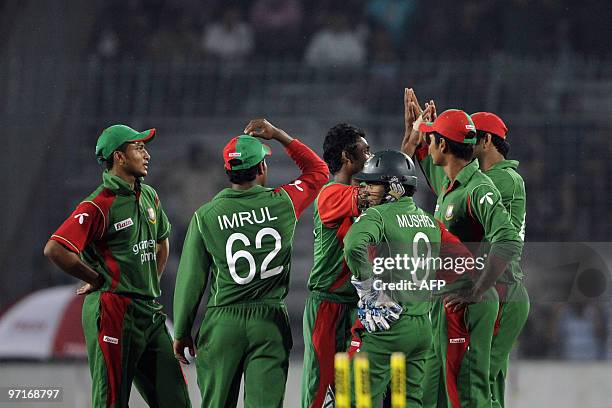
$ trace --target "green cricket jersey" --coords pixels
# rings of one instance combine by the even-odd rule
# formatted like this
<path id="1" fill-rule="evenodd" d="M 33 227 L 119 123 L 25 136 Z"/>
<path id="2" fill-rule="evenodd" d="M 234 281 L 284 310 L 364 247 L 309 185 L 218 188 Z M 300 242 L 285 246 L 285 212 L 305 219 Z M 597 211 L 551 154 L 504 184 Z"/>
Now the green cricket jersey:
<path id="1" fill-rule="evenodd" d="M 426 177 L 437 198 L 435 217 L 447 227 L 449 231 L 458 237 L 462 242 L 466 244 L 475 255 L 495 255 L 507 261 L 518 260 L 522 251 L 523 243 L 506 210 L 503 205 L 501 195 L 489 177 L 480 171 L 478 161 L 474 160 L 466 165 L 457 175 L 452 184 L 440 166 L 435 166 L 425 147 L 416 152 L 417 158 Z M 456 284 L 448 285 L 444 288 L 449 291 L 472 285 L 471 280 L 466 277 L 459 279 Z"/>
<path id="2" fill-rule="evenodd" d="M 355 222 L 346 235 L 344 252 L 348 266 L 357 280 L 365 280 L 369 278 L 395 284 L 382 289 L 402 305 L 405 313 L 412 315 L 422 315 L 428 313 L 430 308 L 429 300 L 432 287 L 432 281 L 444 277 L 436 275 L 435 264 L 427 261 L 453 254 L 453 258 L 461 256 L 471 258 L 471 253 L 457 238 L 451 234 L 432 216 L 418 208 L 411 197 L 403 197 L 396 202 L 384 204 L 368 208 Z M 370 251 L 373 245 L 375 255 Z"/>
<path id="3" fill-rule="evenodd" d="M 100 290 L 130 296 L 135 296 L 152 299 L 160 296 L 160 291 L 156 260 L 156 243 L 169 237 L 171 226 L 154 189 L 148 185 L 138 182 L 133 190 L 124 180 L 106 171 L 103 174 L 103 182 L 97 189 L 78 205 L 74 211 L 50 238 L 60 243 L 68 249 L 80 255 L 82 260 L 105 278 L 105 283 Z"/>
<path id="4" fill-rule="evenodd" d="M 312 292 L 322 292 L 330 295 L 338 301 L 348 303 L 357 301 L 357 294 L 350 281 L 350 271 L 344 259 L 343 248 L 343 241 L 346 234 L 353 222 L 354 217 L 359 215 L 357 200 L 358 187 L 346 185 L 334 182 L 330 182 L 323 187 L 315 201 L 314 210 L 314 263 L 308 281 L 308 289 Z"/>
<path id="5" fill-rule="evenodd" d="M 521 240 L 524 241 L 525 237 L 526 207 L 526 194 L 524 181 L 517 171 L 519 162 L 515 160 L 502 160 L 484 172 L 492 181 L 499 191 L 501 195 L 502 202 L 506 210 L 509 214 L 512 223 L 518 233 Z M 520 258 L 511 260 L 504 274 L 500 280 L 507 283 L 515 281 L 520 281 L 524 278 L 524 274 L 520 265 Z"/>
<path id="6" fill-rule="evenodd" d="M 314 199 L 328 176 L 327 166 L 314 152 L 296 139 L 287 146 L 287 152 L 303 172 L 298 179 L 275 189 L 255 186 L 247 190 L 224 189 L 210 201 L 197 210 L 192 218 L 185 240 L 177 276 L 174 301 L 175 328 L 176 338 L 182 338 L 190 335 L 199 303 L 209 280 L 211 281 L 211 290 L 207 305 L 211 307 L 253 302 L 266 302 L 281 303 L 287 294 L 294 232 L 297 221 L 302 212 Z"/>

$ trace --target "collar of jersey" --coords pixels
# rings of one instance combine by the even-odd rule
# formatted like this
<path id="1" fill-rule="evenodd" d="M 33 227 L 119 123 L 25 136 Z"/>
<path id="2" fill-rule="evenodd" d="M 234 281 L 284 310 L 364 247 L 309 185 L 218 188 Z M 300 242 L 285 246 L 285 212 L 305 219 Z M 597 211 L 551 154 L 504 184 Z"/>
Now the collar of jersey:
<path id="1" fill-rule="evenodd" d="M 516 170 L 517 169 L 519 165 L 519 161 L 515 160 L 503 160 L 491 166 L 489 170 L 498 169 L 504 169 L 511 168 Z"/>
<path id="2" fill-rule="evenodd" d="M 453 183 L 453 189 L 455 188 L 455 184 L 464 185 L 468 183 L 469 181 L 479 168 L 479 164 L 477 158 L 468 163 L 465 167 L 459 171 Z M 450 180 L 446 177 L 444 185 L 448 193 Z"/>
<path id="3" fill-rule="evenodd" d="M 222 190 L 219 194 L 220 197 L 233 197 L 246 196 L 256 194 L 270 189 L 260 185 L 255 185 L 247 190 L 236 190 L 229 188 Z"/>
<path id="4" fill-rule="evenodd" d="M 105 188 L 107 188 L 117 194 L 126 195 L 134 194 L 135 192 L 133 188 L 125 181 L 119 177 L 113 175 L 106 169 L 103 174 L 103 183 Z M 141 179 L 138 180 L 140 183 Z"/>

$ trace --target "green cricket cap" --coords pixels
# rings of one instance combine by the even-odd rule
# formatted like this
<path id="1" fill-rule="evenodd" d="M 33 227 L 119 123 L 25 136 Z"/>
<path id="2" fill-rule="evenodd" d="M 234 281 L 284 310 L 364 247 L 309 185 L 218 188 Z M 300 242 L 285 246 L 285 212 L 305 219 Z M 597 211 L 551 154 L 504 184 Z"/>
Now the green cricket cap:
<path id="1" fill-rule="evenodd" d="M 99 162 L 102 163 L 106 161 L 112 154 L 115 150 L 125 143 L 129 143 L 142 142 L 147 143 L 154 139 L 156 132 L 155 128 L 139 132 L 123 124 L 116 124 L 104 129 L 97 141 L 96 146 L 96 156 Z"/>
<path id="2" fill-rule="evenodd" d="M 241 170 L 250 168 L 256 165 L 260 162 L 267 156 L 271 155 L 271 149 L 257 138 L 247 135 L 242 135 L 232 138 L 229 143 L 223 149 L 224 166 L 226 170 Z"/>

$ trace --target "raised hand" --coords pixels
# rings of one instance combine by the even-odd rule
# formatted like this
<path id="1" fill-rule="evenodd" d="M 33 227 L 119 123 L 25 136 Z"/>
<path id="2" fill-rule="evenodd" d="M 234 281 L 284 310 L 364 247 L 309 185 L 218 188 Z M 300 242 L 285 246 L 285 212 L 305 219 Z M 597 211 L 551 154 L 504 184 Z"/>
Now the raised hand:
<path id="1" fill-rule="evenodd" d="M 273 139 L 278 141 L 284 145 L 286 145 L 293 140 L 285 131 L 272 125 L 268 120 L 261 118 L 252 120 L 248 123 L 244 130 L 245 134 L 260 138 L 267 140 Z"/>
<path id="2" fill-rule="evenodd" d="M 280 130 L 273 125 L 266 119 L 254 119 L 249 122 L 245 128 L 244 131 L 245 134 L 261 138 L 267 140 L 271 140 L 278 134 Z"/>

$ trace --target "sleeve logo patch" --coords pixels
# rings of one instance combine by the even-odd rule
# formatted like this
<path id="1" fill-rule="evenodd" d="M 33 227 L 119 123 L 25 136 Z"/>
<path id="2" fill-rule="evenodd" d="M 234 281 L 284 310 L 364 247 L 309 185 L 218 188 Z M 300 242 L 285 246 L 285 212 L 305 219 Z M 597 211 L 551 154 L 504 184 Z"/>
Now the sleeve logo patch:
<path id="1" fill-rule="evenodd" d="M 78 222 L 81 226 L 84 222 L 86 217 L 89 217 L 89 214 L 87 213 L 79 213 L 81 214 L 76 214 L 74 217 L 74 219 L 78 219 Z"/>
<path id="2" fill-rule="evenodd" d="M 148 219 L 151 224 L 155 224 L 156 222 L 156 216 L 155 212 L 153 208 L 149 207 L 147 210 Z"/>
<path id="3" fill-rule="evenodd" d="M 492 196 L 493 196 L 493 192 L 488 192 L 479 200 L 479 204 L 481 204 L 481 205 L 486 201 L 488 204 L 493 205 L 493 201 Z"/>
<path id="4" fill-rule="evenodd" d="M 304 190 L 303 188 L 299 186 L 302 182 L 302 181 L 298 179 L 293 182 L 295 183 L 290 183 L 289 185 L 293 186 L 298 190 L 301 192 L 305 191 Z"/>
<path id="5" fill-rule="evenodd" d="M 132 219 L 130 218 L 123 220 L 114 224 L 115 230 L 118 231 L 129 227 L 133 225 L 134 224 Z"/>

